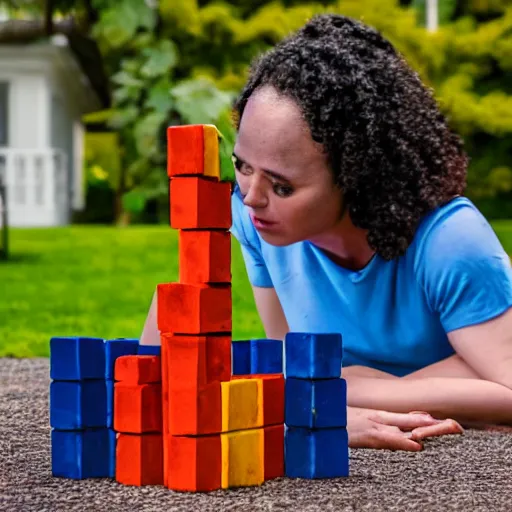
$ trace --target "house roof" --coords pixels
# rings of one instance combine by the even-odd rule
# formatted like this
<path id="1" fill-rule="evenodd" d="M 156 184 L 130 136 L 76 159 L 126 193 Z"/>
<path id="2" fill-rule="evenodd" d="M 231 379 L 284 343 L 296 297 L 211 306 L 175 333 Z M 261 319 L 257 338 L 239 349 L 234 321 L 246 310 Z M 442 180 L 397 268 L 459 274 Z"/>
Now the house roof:
<path id="1" fill-rule="evenodd" d="M 64 20 L 54 24 L 54 33 L 66 39 L 67 45 L 101 104 L 101 108 L 109 108 L 111 101 L 109 81 L 104 68 L 102 56 L 95 41 L 89 37 L 82 34 L 77 28 L 73 20 Z M 0 23 L 0 46 L 13 45 L 17 46 L 24 45 L 40 45 L 45 42 L 51 45 L 52 37 L 45 36 L 43 22 L 39 20 L 7 20 Z"/>

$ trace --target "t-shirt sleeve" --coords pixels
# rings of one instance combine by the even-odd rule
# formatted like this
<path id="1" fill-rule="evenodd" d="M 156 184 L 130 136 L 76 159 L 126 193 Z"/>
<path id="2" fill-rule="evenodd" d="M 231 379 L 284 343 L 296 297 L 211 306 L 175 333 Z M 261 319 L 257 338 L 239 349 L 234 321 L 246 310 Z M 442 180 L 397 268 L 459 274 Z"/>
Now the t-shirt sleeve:
<path id="1" fill-rule="evenodd" d="M 238 186 L 235 186 L 232 196 L 232 223 L 231 232 L 240 244 L 245 263 L 248 276 L 250 282 L 253 286 L 271 288 L 273 284 L 262 254 L 261 247 L 261 242 L 239 194 Z"/>
<path id="2" fill-rule="evenodd" d="M 437 222 L 429 231 L 423 247 L 419 272 L 420 279 L 425 291 L 430 308 L 439 314 L 440 320 L 446 332 L 488 321 L 500 315 L 512 306 L 512 273 L 510 260 L 491 226 L 479 211 L 469 206 L 457 210 L 453 215 Z"/>

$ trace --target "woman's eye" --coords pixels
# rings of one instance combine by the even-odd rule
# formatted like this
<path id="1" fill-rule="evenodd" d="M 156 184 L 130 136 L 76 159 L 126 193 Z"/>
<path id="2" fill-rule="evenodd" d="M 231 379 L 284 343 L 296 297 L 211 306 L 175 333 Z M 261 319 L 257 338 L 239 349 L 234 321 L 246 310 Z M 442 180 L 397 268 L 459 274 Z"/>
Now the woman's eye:
<path id="1" fill-rule="evenodd" d="M 275 184 L 274 183 L 273 188 L 274 193 L 280 197 L 289 197 L 293 192 L 293 191 L 292 187 L 285 185 Z"/>
<path id="2" fill-rule="evenodd" d="M 236 171 L 241 172 L 239 173 L 247 175 L 251 174 L 251 171 L 246 164 L 246 163 L 240 160 L 235 157 L 233 157 L 233 161 Z"/>

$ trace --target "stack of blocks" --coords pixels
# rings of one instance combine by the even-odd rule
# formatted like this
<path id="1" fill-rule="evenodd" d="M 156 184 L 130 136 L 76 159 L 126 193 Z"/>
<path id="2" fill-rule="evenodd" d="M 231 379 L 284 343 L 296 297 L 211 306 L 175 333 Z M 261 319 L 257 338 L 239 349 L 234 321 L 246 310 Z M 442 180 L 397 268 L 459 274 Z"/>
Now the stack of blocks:
<path id="1" fill-rule="evenodd" d="M 285 341 L 286 374 L 285 411 L 286 434 L 285 439 L 286 467 L 286 476 L 306 478 L 329 478 L 349 476 L 349 455 L 347 427 L 347 385 L 345 380 L 341 378 L 342 360 L 342 340 L 340 334 L 287 333 Z"/>
<path id="2" fill-rule="evenodd" d="M 168 174 L 170 181 L 170 225 L 179 231 L 179 283 L 160 284 L 157 289 L 157 316 L 162 348 L 162 378 L 164 450 L 164 485 L 173 490 L 203 491 L 240 486 L 260 485 L 266 479 L 284 474 L 283 463 L 284 418 L 283 410 L 265 409 L 265 401 L 272 405 L 275 393 L 284 400 L 284 380 L 281 367 L 277 375 L 268 375 L 263 378 L 250 374 L 232 379 L 231 347 L 232 343 L 231 248 L 231 183 L 220 181 L 218 132 L 215 127 L 206 125 L 168 128 Z M 275 425 L 282 430 L 281 444 L 274 447 Z"/>
<path id="3" fill-rule="evenodd" d="M 176 491 L 209 491 L 234 487 L 261 485 L 264 481 L 283 476 L 310 478 L 348 476 L 348 442 L 346 428 L 346 383 L 341 377 L 341 336 L 289 333 L 285 341 L 264 339 L 232 342 L 231 243 L 229 229 L 231 225 L 231 183 L 220 181 L 219 142 L 217 129 L 209 124 L 168 128 L 168 164 L 171 227 L 179 230 L 179 282 L 157 285 L 157 319 L 161 347 L 139 345 L 138 340 L 85 338 L 53 338 L 50 343 L 51 385 L 52 467 L 54 476 L 73 478 L 109 477 L 127 485 L 163 485 Z"/>
<path id="4" fill-rule="evenodd" d="M 116 359 L 122 355 L 137 354 L 138 340 L 125 339 L 105 340 L 97 338 L 51 338 L 50 343 L 50 420 L 52 443 L 52 471 L 55 476 L 74 478 L 114 477 L 116 438 L 113 428 L 114 388 L 114 367 Z"/>

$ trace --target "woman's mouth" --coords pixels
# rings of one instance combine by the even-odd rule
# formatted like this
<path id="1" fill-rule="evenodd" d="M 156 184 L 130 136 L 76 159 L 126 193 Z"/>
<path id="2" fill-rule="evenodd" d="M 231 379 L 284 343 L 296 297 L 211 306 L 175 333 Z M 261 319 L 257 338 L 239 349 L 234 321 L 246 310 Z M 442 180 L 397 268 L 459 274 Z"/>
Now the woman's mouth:
<path id="1" fill-rule="evenodd" d="M 271 228 L 277 224 L 276 222 L 270 221 L 256 217 L 255 215 L 251 214 L 250 216 L 253 223 L 256 229 L 261 230 L 267 230 Z"/>

